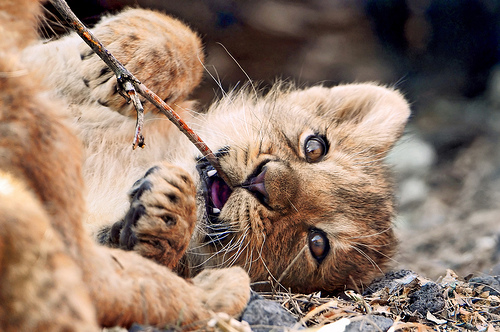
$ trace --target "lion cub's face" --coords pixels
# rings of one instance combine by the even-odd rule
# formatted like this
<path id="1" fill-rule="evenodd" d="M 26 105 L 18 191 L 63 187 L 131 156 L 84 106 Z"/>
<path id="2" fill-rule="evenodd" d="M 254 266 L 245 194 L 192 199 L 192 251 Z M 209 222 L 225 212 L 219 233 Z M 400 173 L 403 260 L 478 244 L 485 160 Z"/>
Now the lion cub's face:
<path id="1" fill-rule="evenodd" d="M 396 241 L 391 227 L 394 211 L 392 186 L 382 160 L 402 132 L 409 115 L 408 105 L 398 92 L 367 84 L 342 86 L 333 88 L 316 87 L 301 91 L 272 91 L 263 99 L 241 94 L 224 99 L 214 107 L 203 121 L 201 136 L 217 151 L 221 165 L 231 180 L 232 189 L 223 183 L 214 170 L 203 160 L 198 160 L 196 167 L 200 175 L 199 190 L 199 223 L 188 253 L 193 266 L 198 264 L 208 267 L 239 265 L 246 267 L 253 281 L 272 279 L 295 291 L 305 292 L 340 289 L 346 285 L 367 283 L 383 271 L 395 249 Z"/>

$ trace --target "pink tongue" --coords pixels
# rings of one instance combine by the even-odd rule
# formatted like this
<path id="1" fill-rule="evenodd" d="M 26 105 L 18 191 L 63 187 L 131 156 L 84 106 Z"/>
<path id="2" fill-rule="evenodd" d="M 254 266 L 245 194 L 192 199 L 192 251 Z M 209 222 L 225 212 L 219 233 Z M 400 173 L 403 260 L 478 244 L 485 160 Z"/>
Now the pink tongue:
<path id="1" fill-rule="evenodd" d="M 210 194 L 212 202 L 214 207 L 220 210 L 221 210 L 227 201 L 232 192 L 230 188 L 227 186 L 225 182 L 220 179 L 216 178 L 213 182 L 210 190 Z"/>

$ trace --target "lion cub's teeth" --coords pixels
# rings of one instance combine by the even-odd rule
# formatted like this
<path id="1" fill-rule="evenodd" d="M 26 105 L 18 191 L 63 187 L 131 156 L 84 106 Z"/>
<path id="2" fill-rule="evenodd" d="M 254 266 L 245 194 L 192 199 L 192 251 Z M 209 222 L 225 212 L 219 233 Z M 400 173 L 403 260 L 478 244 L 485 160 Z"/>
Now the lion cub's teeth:
<path id="1" fill-rule="evenodd" d="M 209 170 L 207 173 L 208 177 L 211 177 L 215 175 L 216 173 L 217 175 L 217 171 L 215 170 Z"/>
<path id="2" fill-rule="evenodd" d="M 214 207 L 213 209 L 213 213 L 218 214 L 219 214 L 221 210 L 217 208 Z"/>

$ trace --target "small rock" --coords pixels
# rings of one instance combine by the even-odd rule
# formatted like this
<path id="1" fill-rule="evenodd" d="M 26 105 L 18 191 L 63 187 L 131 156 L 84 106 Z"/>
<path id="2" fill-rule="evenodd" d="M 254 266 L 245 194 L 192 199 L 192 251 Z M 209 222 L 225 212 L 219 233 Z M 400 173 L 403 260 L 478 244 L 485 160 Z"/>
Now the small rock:
<path id="1" fill-rule="evenodd" d="M 294 327 L 298 320 L 276 302 L 265 299 L 253 291 L 248 305 L 242 315 L 241 320 L 248 322 L 254 332 L 282 331 L 284 331 L 288 328 Z"/>
<path id="2" fill-rule="evenodd" d="M 402 181 L 399 186 L 398 199 L 399 197 L 399 204 L 402 206 L 407 206 L 413 204 L 418 204 L 422 202 L 428 198 L 429 188 L 424 179 L 421 179 L 417 177 L 411 177 Z"/>
<path id="3" fill-rule="evenodd" d="M 155 327 L 149 326 L 145 326 L 137 324 L 134 323 L 130 328 L 128 331 L 129 332 L 168 332 L 168 330 L 159 329 Z"/>
<path id="4" fill-rule="evenodd" d="M 390 295 L 399 287 L 408 283 L 417 278 L 417 274 L 410 270 L 399 270 L 389 272 L 382 277 L 375 279 L 366 289 L 363 294 L 365 296 L 370 295 L 382 289 L 387 288 Z"/>
<path id="5" fill-rule="evenodd" d="M 394 169 L 399 177 L 405 177 L 409 175 L 425 175 L 436 160 L 436 153 L 432 145 L 420 138 L 415 134 L 410 134 L 404 136 L 389 154 L 387 160 L 390 164 L 394 165 Z"/>
<path id="6" fill-rule="evenodd" d="M 445 304 L 444 298 L 440 286 L 433 282 L 427 279 L 419 277 L 416 273 L 410 270 L 391 271 L 383 277 L 376 279 L 366 290 L 363 295 L 370 295 L 385 288 L 389 294 L 399 293 L 403 288 L 408 287 L 412 289 L 408 295 L 409 300 L 409 305 L 408 310 L 419 314 L 425 318 L 428 311 L 434 313 L 444 308 Z"/>
<path id="7" fill-rule="evenodd" d="M 494 295 L 499 296 L 500 294 L 500 276 L 488 276 L 484 277 L 475 277 L 470 279 L 469 282 L 474 288 L 482 286 L 484 286 L 483 291 L 489 291 L 490 295 Z"/>
<path id="8" fill-rule="evenodd" d="M 366 332 L 381 331 L 385 332 L 395 323 L 392 319 L 381 316 L 367 315 L 367 316 L 352 318 L 353 319 L 343 318 L 333 323 L 325 325 L 319 328 L 318 332 Z"/>
<path id="9" fill-rule="evenodd" d="M 372 315 L 370 316 L 366 316 L 362 319 L 353 321 L 345 327 L 345 332 L 364 332 L 383 331 L 387 331 L 395 322 L 391 319 L 386 317 L 380 316 L 376 316 Z"/>
<path id="10" fill-rule="evenodd" d="M 442 293 L 442 289 L 436 284 L 432 282 L 430 282 L 421 287 L 421 289 L 409 294 L 410 303 L 409 310 L 413 312 L 418 312 L 422 317 L 426 317 L 427 312 L 435 313 L 443 309 L 445 305 L 444 297 Z"/>

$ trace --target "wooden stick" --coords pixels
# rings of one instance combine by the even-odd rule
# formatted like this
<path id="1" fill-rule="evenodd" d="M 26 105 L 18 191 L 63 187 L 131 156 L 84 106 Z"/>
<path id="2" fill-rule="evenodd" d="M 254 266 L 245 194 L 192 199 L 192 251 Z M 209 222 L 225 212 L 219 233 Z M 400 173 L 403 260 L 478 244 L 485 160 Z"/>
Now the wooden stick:
<path id="1" fill-rule="evenodd" d="M 137 92 L 157 107 L 181 132 L 185 134 L 188 138 L 198 149 L 207 160 L 217 171 L 219 176 L 232 188 L 232 185 L 227 176 L 222 169 L 217 159 L 211 150 L 203 141 L 180 117 L 177 113 L 158 96 L 143 84 L 123 66 L 83 24 L 73 12 L 64 0 L 50 0 L 50 2 L 72 28 L 91 48 L 108 66 L 114 73 L 117 78 L 119 88 L 126 92 L 124 97 L 132 100 L 137 111 L 137 117 L 135 133 L 133 144 L 134 150 L 137 146 L 144 147 L 145 145 L 142 127 L 144 122 L 144 113 L 143 108 L 137 95 Z"/>
<path id="2" fill-rule="evenodd" d="M 137 116 L 135 129 L 133 145 L 133 150 L 138 146 L 144 148 L 145 144 L 144 135 L 143 137 L 142 130 L 144 122 L 144 110 L 140 99 L 137 94 L 133 84 L 128 80 L 124 82 L 124 89 L 127 93 L 128 97 L 133 103 L 137 113 Z"/>
<path id="3" fill-rule="evenodd" d="M 166 115 L 168 119 L 176 125 L 198 149 L 206 158 L 209 163 L 217 170 L 218 174 L 229 187 L 233 188 L 232 183 L 222 169 L 217 159 L 208 146 L 180 117 L 175 111 L 158 96 L 143 84 L 139 83 L 136 87 L 140 94 L 157 107 L 160 111 Z"/>

